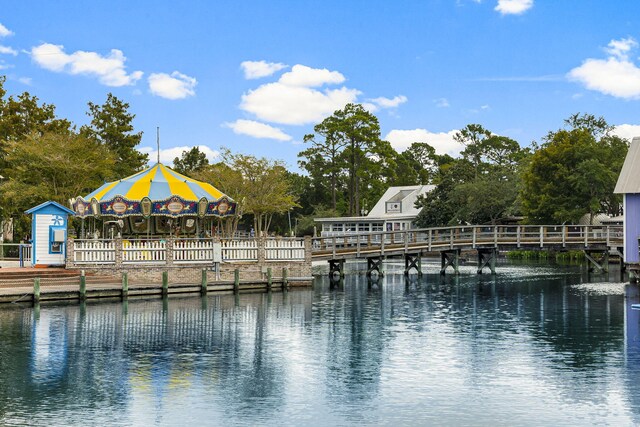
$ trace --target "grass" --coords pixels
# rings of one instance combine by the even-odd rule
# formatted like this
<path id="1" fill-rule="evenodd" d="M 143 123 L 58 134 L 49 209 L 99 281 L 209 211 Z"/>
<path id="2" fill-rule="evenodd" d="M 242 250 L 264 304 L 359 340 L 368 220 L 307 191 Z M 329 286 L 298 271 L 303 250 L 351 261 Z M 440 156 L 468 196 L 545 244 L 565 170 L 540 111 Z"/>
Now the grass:
<path id="1" fill-rule="evenodd" d="M 510 251 L 505 254 L 508 259 L 519 260 L 553 260 L 561 262 L 567 262 L 582 261 L 584 258 L 584 253 L 581 251 L 563 251 L 563 252 L 543 250 L 538 251 L 526 250 L 517 250 L 513 251 Z"/>

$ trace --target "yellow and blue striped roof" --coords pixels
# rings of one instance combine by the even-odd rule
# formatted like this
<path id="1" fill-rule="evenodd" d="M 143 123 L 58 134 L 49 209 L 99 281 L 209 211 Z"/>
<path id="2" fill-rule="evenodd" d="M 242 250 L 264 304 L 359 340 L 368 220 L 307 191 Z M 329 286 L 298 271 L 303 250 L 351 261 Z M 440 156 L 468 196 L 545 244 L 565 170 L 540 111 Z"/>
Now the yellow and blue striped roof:
<path id="1" fill-rule="evenodd" d="M 110 200 L 117 195 L 129 200 L 140 200 L 146 196 L 153 201 L 165 200 L 173 196 L 178 196 L 186 201 L 198 201 L 203 197 L 210 201 L 218 200 L 225 195 L 210 184 L 192 179 L 176 172 L 157 162 L 156 165 L 123 179 L 117 181 L 106 183 L 88 195 L 84 199 L 88 201 L 94 198 L 101 202 Z"/>

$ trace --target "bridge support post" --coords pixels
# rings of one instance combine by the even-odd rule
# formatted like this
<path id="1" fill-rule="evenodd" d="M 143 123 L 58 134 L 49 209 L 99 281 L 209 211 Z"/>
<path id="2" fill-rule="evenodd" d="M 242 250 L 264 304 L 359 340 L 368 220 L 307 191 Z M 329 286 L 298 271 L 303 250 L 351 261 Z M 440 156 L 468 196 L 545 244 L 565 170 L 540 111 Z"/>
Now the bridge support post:
<path id="1" fill-rule="evenodd" d="M 339 277 L 344 277 L 344 266 L 345 260 L 343 259 L 338 260 L 334 259 L 330 259 L 332 260 L 328 260 L 329 264 L 330 271 L 329 272 L 330 277 L 334 276 L 336 272 L 339 273 Z"/>
<path id="2" fill-rule="evenodd" d="M 440 274 L 445 275 L 446 270 L 450 265 L 454 270 L 454 274 L 459 275 L 459 264 L 460 250 L 458 249 L 449 250 L 441 251 L 441 267 Z"/>
<path id="3" fill-rule="evenodd" d="M 404 257 L 405 259 L 405 265 L 404 276 L 408 276 L 411 269 L 415 268 L 419 277 L 422 276 L 421 265 L 421 253 L 415 254 L 410 254 L 406 253 Z"/>
<path id="4" fill-rule="evenodd" d="M 383 277 L 383 271 L 382 266 L 383 258 L 381 257 L 370 257 L 372 258 L 367 258 L 367 269 L 366 276 L 370 278 L 373 272 L 375 271 L 379 277 Z"/>
<path id="5" fill-rule="evenodd" d="M 607 273 L 609 269 L 609 249 L 599 250 L 592 250 L 586 249 L 583 251 L 588 262 L 588 272 L 590 273 L 596 271 L 600 273 Z"/>
<path id="6" fill-rule="evenodd" d="M 492 274 L 496 274 L 496 263 L 498 254 L 498 250 L 495 248 L 478 248 L 477 251 L 478 255 L 477 274 L 482 274 L 484 268 L 489 267 Z"/>

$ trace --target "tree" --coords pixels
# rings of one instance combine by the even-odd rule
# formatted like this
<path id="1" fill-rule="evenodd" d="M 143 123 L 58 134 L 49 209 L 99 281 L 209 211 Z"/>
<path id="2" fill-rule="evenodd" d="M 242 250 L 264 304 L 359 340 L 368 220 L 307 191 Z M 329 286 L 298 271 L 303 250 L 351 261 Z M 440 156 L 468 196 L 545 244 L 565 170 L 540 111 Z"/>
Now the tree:
<path id="1" fill-rule="evenodd" d="M 52 200 L 67 206 L 70 198 L 86 194 L 101 185 L 109 174 L 115 163 L 113 156 L 104 146 L 98 145 L 84 136 L 71 131 L 49 132 L 40 133 L 35 131 L 21 139 L 8 141 L 6 158 L 9 165 L 5 170 L 5 179 L 0 182 L 0 203 L 5 207 L 7 216 L 21 215 L 24 211 L 45 201 Z"/>
<path id="2" fill-rule="evenodd" d="M 275 161 L 264 158 L 259 158 L 249 155 L 231 153 L 229 149 L 222 149 L 222 156 L 223 162 L 218 164 L 207 167 L 197 174 L 198 179 L 203 179 L 209 182 L 234 199 L 238 204 L 238 212 L 254 215 L 254 227 L 259 236 L 267 236 L 274 214 L 285 213 L 297 205 L 296 201 L 289 184 L 284 164 L 280 161 Z"/>
<path id="3" fill-rule="evenodd" d="M 188 151 L 183 151 L 180 158 L 176 157 L 173 161 L 173 169 L 182 174 L 190 176 L 192 173 L 200 171 L 209 164 L 206 154 L 200 151 L 199 147 L 195 146 Z"/>
<path id="4" fill-rule="evenodd" d="M 338 130 L 340 127 L 336 117 L 332 115 L 313 127 L 315 134 L 308 134 L 304 136 L 304 143 L 311 143 L 311 147 L 299 153 L 299 157 L 305 158 L 299 162 L 300 166 L 308 171 L 315 178 L 314 182 L 324 182 L 323 178 L 327 173 L 330 177 L 330 183 L 331 205 L 335 211 L 337 207 L 337 197 L 338 177 L 342 169 L 342 161 L 341 154 L 347 142 L 341 138 Z M 316 139 L 316 134 L 320 137 Z"/>
<path id="5" fill-rule="evenodd" d="M 611 128 L 604 119 L 585 114 L 572 116 L 564 122 L 572 128 L 550 132 L 541 146 L 532 156 L 529 164 L 523 174 L 523 187 L 521 193 L 523 210 L 530 221 L 538 223 L 567 222 L 576 222 L 585 214 L 589 214 L 591 221 L 595 214 L 601 212 L 613 215 L 620 214 L 621 196 L 612 194 L 628 148 L 628 143 L 620 138 L 609 134 Z"/>
<path id="6" fill-rule="evenodd" d="M 400 186 L 423 184 L 430 184 L 437 173 L 438 168 L 437 164 L 438 160 L 438 156 L 432 146 L 427 143 L 421 142 L 413 142 L 411 146 L 401 153 L 398 153 L 395 160 L 396 168 L 393 185 Z"/>
<path id="7" fill-rule="evenodd" d="M 435 158 L 440 170 L 433 177 L 433 182 L 437 185 L 435 190 L 419 198 L 415 206 L 423 208 L 415 221 L 421 227 L 453 225 L 468 223 L 479 224 L 496 222 L 499 218 L 516 212 L 519 183 L 519 165 L 529 156 L 529 150 L 521 148 L 517 141 L 501 136 L 495 135 L 480 125 L 472 123 L 456 134 L 456 139 L 465 145 L 459 160 L 449 157 Z"/>
<path id="8" fill-rule="evenodd" d="M 98 105 L 91 102 L 88 103 L 89 109 L 87 113 L 91 118 L 90 125 L 81 127 L 81 133 L 106 147 L 114 154 L 117 161 L 111 177 L 114 179 L 126 177 L 142 169 L 149 160 L 148 155 L 140 152 L 135 148 L 141 141 L 142 132 L 134 133 L 133 121 L 135 115 L 128 112 L 129 104 L 119 99 L 109 92 L 106 102 L 102 105 Z"/>
<path id="9" fill-rule="evenodd" d="M 52 132 L 68 130 L 72 125 L 68 120 L 56 118 L 54 105 L 44 103 L 40 104 L 38 98 L 29 94 L 28 92 L 24 92 L 16 97 L 12 95 L 5 99 L 6 91 L 3 87 L 7 77 L 0 76 L 0 172 L 6 165 L 4 162 L 4 156 L 7 150 L 6 145 L 8 141 L 13 141 L 21 139 L 33 132 L 37 132 L 42 133 L 52 131 Z"/>
<path id="10" fill-rule="evenodd" d="M 338 184 L 341 178 L 346 178 L 346 192 L 348 200 L 348 215 L 356 215 L 360 210 L 360 204 L 363 199 L 379 193 L 379 187 L 386 184 L 384 176 L 394 167 L 394 152 L 389 143 L 380 139 L 380 130 L 377 118 L 358 104 L 347 104 L 342 110 L 338 110 L 314 127 L 315 134 L 306 135 L 305 141 L 314 143 L 311 148 L 298 154 L 305 159 L 300 162 L 310 173 L 314 179 L 321 179 L 322 174 L 329 174 L 331 182 L 331 207 L 338 209 Z M 316 138 L 316 134 L 322 137 L 321 141 Z"/>

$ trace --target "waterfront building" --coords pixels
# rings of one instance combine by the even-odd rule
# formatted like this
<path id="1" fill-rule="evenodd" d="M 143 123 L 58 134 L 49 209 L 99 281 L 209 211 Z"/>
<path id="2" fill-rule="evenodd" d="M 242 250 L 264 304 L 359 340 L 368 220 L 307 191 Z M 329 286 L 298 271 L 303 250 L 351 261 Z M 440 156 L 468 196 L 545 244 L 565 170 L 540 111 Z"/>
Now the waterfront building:
<path id="1" fill-rule="evenodd" d="M 414 228 L 413 223 L 420 211 L 415 205 L 418 196 L 426 194 L 434 189 L 435 185 L 417 185 L 413 186 L 404 186 L 390 187 L 369 212 L 363 209 L 360 216 L 346 217 L 316 218 L 315 222 L 319 225 L 321 237 L 326 237 L 387 231 L 400 231 Z"/>
<path id="2" fill-rule="evenodd" d="M 38 267 L 59 266 L 65 265 L 67 245 L 67 230 L 68 216 L 75 214 L 71 210 L 53 201 L 48 201 L 32 208 L 24 213 L 32 215 L 32 245 L 31 264 Z"/>
<path id="3" fill-rule="evenodd" d="M 624 263 L 635 264 L 640 263 L 639 243 L 640 231 L 640 173 L 637 172 L 640 170 L 640 137 L 635 137 L 632 141 L 627 154 L 615 188 L 614 193 L 619 194 L 623 194 L 623 206 L 624 216 L 623 220 L 624 230 Z"/>

